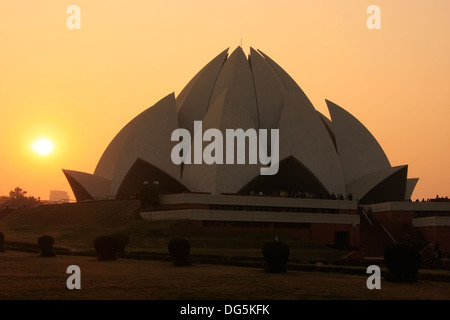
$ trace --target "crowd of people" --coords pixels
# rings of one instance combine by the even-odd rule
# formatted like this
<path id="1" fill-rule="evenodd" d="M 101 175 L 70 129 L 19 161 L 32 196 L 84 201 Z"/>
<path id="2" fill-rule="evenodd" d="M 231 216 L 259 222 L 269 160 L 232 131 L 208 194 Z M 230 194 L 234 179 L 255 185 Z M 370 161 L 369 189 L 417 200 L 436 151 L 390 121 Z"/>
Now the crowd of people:
<path id="1" fill-rule="evenodd" d="M 438 195 L 435 196 L 437 197 L 429 199 L 431 198 L 426 199 L 422 198 L 422 200 L 416 199 L 415 203 L 416 202 L 450 202 L 450 198 L 447 197 L 449 196 L 441 197 Z"/>
<path id="2" fill-rule="evenodd" d="M 260 191 L 259 192 L 253 191 L 250 192 L 250 196 L 264 196 L 264 195 L 276 197 L 294 198 L 309 199 L 316 199 L 339 200 L 343 200 L 352 201 L 358 199 L 354 199 L 352 194 L 348 193 L 347 195 L 330 193 L 332 194 L 305 192 L 291 190 L 282 190 L 270 192 L 265 194 L 264 192 Z M 437 194 L 435 198 L 428 199 L 422 198 L 422 200 L 416 199 L 415 202 L 450 202 L 449 196 L 441 197 Z M 412 202 L 412 200 L 410 199 L 407 201 Z"/>
<path id="3" fill-rule="evenodd" d="M 439 246 L 438 240 L 434 243 L 430 242 L 425 245 L 423 245 L 421 250 L 420 250 L 422 261 L 431 262 L 436 262 L 441 261 L 442 257 L 442 252 Z"/>
<path id="4" fill-rule="evenodd" d="M 337 194 L 337 195 L 333 193 L 329 195 L 330 194 L 319 193 L 301 192 L 293 190 L 288 191 L 284 190 L 280 190 L 279 192 L 273 192 L 268 195 L 273 196 L 277 196 L 287 198 L 291 198 L 312 199 L 316 199 L 339 200 L 344 200 L 353 201 L 353 197 L 351 193 L 349 193 L 345 196 L 342 194 Z M 264 193 L 260 191 L 260 192 L 251 191 L 249 196 L 264 196 Z"/>

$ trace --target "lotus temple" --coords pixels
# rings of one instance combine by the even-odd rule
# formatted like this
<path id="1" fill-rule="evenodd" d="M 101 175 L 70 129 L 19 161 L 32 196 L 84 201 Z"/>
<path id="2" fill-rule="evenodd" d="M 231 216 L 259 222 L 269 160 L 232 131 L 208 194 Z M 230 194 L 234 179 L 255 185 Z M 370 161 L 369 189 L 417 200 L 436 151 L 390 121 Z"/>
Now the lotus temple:
<path id="1" fill-rule="evenodd" d="M 329 117 L 317 111 L 295 80 L 278 64 L 262 51 L 251 48 L 248 57 L 240 46 L 233 51 L 224 50 L 201 69 L 178 95 L 169 94 L 134 118 L 118 133 L 106 148 L 93 173 L 63 169 L 77 201 L 109 201 L 138 198 L 149 188 L 157 194 L 158 202 L 142 208 L 141 217 L 148 220 L 193 220 L 206 227 L 253 228 L 281 229 L 299 237 L 327 244 L 370 247 L 400 241 L 413 237 L 428 242 L 438 241 L 450 251 L 450 206 L 446 203 L 411 202 L 410 198 L 419 179 L 408 175 L 408 165 L 392 165 L 378 141 L 357 118 L 335 102 L 326 99 Z M 278 131 L 279 141 L 268 143 L 277 153 L 277 173 L 263 176 L 260 163 L 212 163 L 189 161 L 173 163 L 173 149 L 179 142 L 173 140 L 173 134 L 180 128 L 205 149 L 214 143 L 205 140 L 203 134 L 211 129 L 224 133 L 230 129 Z M 194 123 L 202 123 L 201 132 Z M 184 153 L 185 158 L 191 155 Z"/>

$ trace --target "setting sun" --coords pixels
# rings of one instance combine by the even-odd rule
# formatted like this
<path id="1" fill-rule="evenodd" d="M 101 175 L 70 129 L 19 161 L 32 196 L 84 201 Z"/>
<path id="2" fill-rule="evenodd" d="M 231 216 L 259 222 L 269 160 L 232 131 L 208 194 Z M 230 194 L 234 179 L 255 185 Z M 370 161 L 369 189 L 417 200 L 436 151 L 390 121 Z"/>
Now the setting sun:
<path id="1" fill-rule="evenodd" d="M 37 154 L 41 156 L 46 156 L 50 154 L 54 151 L 54 145 L 53 141 L 48 138 L 44 137 L 41 137 L 34 141 L 31 146 L 32 150 Z"/>

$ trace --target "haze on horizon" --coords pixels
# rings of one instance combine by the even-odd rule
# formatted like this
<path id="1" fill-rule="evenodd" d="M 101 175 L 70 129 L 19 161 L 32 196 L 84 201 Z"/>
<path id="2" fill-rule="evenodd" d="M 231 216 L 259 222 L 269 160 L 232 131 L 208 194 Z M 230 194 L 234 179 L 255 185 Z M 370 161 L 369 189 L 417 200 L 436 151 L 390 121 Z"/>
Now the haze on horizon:
<path id="1" fill-rule="evenodd" d="M 302 88 L 317 110 L 328 116 L 325 99 L 335 102 L 357 117 L 372 133 L 385 151 L 392 165 L 409 164 L 408 176 L 420 178 L 412 199 L 450 195 L 449 151 L 448 147 L 450 110 L 450 41 L 449 2 L 445 0 L 427 1 L 373 0 L 325 1 L 230 1 L 223 3 L 202 0 L 190 1 L 136 1 L 129 3 L 117 0 L 78 1 L 21 1 L 0 1 L 1 76 L 0 83 L 2 90 L 0 98 L 2 124 L 0 128 L 0 195 L 6 195 L 17 186 L 42 199 L 47 199 L 51 190 L 64 190 L 74 197 L 61 169 L 70 168 L 92 173 L 105 148 L 122 127 L 138 114 L 172 92 L 177 95 L 194 75 L 207 63 L 226 48 L 234 49 L 240 44 L 248 55 L 250 46 L 266 53 L 286 70 Z M 81 30 L 68 30 L 66 8 L 74 3 L 81 8 Z M 381 30 L 369 30 L 366 25 L 368 5 L 378 5 L 381 10 Z M 31 144 L 44 135 L 54 143 L 54 151 L 44 156 L 32 151 Z"/>

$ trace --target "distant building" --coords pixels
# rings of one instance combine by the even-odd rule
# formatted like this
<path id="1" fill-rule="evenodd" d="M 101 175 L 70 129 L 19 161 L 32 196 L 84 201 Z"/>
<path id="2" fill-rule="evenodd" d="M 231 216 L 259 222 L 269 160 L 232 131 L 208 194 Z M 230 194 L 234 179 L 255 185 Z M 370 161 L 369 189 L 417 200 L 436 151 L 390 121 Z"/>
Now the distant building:
<path id="1" fill-rule="evenodd" d="M 56 190 L 52 190 L 50 191 L 49 202 L 54 203 L 60 202 L 61 203 L 70 202 L 70 197 L 68 193 L 69 192 Z"/>

